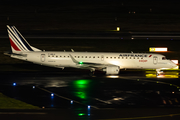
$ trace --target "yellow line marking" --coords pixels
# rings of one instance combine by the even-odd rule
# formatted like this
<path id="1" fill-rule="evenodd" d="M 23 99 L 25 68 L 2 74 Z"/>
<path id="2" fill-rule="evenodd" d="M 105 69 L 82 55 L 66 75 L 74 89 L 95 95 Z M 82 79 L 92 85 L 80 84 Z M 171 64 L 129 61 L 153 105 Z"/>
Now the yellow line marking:
<path id="1" fill-rule="evenodd" d="M 180 113 L 176 114 L 171 114 L 165 115 L 151 116 L 137 117 L 126 118 L 122 118 L 108 119 L 98 119 L 101 120 L 129 120 L 138 119 L 142 119 L 155 118 L 165 117 L 169 117 L 170 116 L 171 117 L 180 115 Z"/>

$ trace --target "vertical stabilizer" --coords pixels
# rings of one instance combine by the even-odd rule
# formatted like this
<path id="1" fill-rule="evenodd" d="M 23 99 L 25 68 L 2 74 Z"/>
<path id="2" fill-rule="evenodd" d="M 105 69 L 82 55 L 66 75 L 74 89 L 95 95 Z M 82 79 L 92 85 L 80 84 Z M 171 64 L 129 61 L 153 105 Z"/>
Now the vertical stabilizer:
<path id="1" fill-rule="evenodd" d="M 30 45 L 21 34 L 16 28 L 15 26 L 11 26 L 7 25 L 7 29 L 10 41 L 11 47 L 13 53 L 25 52 L 30 51 L 42 51 L 38 49 L 31 46 Z"/>

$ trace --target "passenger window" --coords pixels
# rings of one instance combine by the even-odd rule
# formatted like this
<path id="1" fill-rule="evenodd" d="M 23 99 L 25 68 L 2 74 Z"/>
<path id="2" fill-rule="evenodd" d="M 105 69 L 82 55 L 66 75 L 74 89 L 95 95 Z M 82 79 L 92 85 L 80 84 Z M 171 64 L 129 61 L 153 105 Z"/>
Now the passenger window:
<path id="1" fill-rule="evenodd" d="M 110 57 L 111 59 L 113 58 L 111 57 Z"/>
<path id="2" fill-rule="evenodd" d="M 162 57 L 162 60 L 166 60 L 166 58 L 164 57 Z"/>
<path id="3" fill-rule="evenodd" d="M 83 56 L 82 57 L 83 59 Z"/>
<path id="4" fill-rule="evenodd" d="M 87 58 L 87 56 L 84 57 Z"/>
<path id="5" fill-rule="evenodd" d="M 116 57 L 113 58 L 116 59 Z"/>
<path id="6" fill-rule="evenodd" d="M 128 58 L 131 59 L 131 57 Z"/>
<path id="7" fill-rule="evenodd" d="M 123 57 L 122 58 L 123 60 Z"/>
<path id="8" fill-rule="evenodd" d="M 64 57 L 66 57 L 65 55 Z"/>
<path id="9" fill-rule="evenodd" d="M 106 58 L 108 58 L 107 56 Z"/>
<path id="10" fill-rule="evenodd" d="M 88 57 L 91 58 L 91 56 Z"/>
<path id="11" fill-rule="evenodd" d="M 120 59 L 120 57 L 117 58 Z"/>
<path id="12" fill-rule="evenodd" d="M 56 57 L 58 57 L 57 55 Z"/>
<path id="13" fill-rule="evenodd" d="M 78 57 L 79 59 L 79 56 Z"/>

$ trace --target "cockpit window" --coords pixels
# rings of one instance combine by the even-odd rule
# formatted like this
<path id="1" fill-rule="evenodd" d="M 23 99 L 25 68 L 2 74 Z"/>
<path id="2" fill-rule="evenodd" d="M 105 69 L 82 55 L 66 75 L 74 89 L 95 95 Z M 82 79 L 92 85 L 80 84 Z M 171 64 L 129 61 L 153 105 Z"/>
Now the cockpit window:
<path id="1" fill-rule="evenodd" d="M 162 57 L 162 60 L 166 60 L 166 57 Z"/>

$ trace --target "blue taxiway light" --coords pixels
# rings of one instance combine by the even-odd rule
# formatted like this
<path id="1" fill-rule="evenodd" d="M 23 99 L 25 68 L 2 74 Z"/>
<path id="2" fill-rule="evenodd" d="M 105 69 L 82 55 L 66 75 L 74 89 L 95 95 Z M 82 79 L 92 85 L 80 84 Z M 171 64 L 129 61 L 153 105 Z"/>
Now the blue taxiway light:
<path id="1" fill-rule="evenodd" d="M 71 100 L 71 104 L 73 104 L 73 100 Z"/>
<path id="2" fill-rule="evenodd" d="M 54 95 L 52 92 L 51 96 L 53 97 Z"/>
<path id="3" fill-rule="evenodd" d="M 35 86 L 33 86 L 33 89 L 35 89 Z"/>
<path id="4" fill-rule="evenodd" d="M 16 86 L 16 83 L 13 83 L 13 86 Z"/>
<path id="5" fill-rule="evenodd" d="M 91 106 L 89 104 L 88 106 L 88 116 L 90 116 L 90 110 Z"/>

